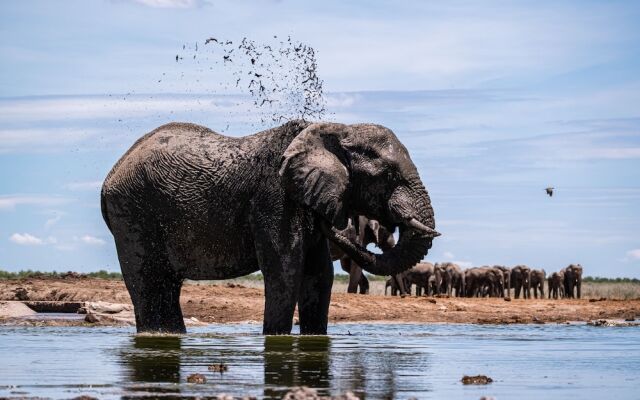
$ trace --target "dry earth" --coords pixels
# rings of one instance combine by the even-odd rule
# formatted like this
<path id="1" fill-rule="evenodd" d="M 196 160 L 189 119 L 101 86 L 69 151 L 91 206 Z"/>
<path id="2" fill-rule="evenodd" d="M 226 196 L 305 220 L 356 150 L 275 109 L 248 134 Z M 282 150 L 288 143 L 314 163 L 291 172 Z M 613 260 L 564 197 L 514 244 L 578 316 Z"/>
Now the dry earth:
<path id="1" fill-rule="evenodd" d="M 443 298 L 411 297 L 402 298 L 388 296 L 333 293 L 329 318 L 331 322 L 361 322 L 366 321 L 436 323 L 517 323 L 587 321 L 598 319 L 640 318 L 640 299 L 626 300 L 587 299 L 557 300 L 542 299 L 505 301 L 501 298 Z M 187 284 L 183 287 L 181 301 L 185 318 L 194 317 L 201 321 L 222 323 L 248 321 L 261 321 L 264 303 L 262 288 L 249 287 L 236 283 L 217 284 Z M 81 301 L 120 303 L 130 304 L 130 299 L 122 281 L 82 278 L 65 279 L 32 279 L 0 281 L 0 300 Z"/>

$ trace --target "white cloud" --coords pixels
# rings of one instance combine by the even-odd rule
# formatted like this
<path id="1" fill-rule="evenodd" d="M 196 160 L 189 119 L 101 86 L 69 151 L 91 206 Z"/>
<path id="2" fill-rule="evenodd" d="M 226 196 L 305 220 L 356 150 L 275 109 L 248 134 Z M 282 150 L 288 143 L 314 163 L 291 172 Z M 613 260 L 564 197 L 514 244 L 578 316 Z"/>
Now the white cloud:
<path id="1" fill-rule="evenodd" d="M 20 245 L 24 245 L 29 246 L 33 245 L 56 244 L 58 240 L 54 237 L 50 236 L 45 239 L 43 239 L 28 233 L 15 233 L 9 237 L 9 240 L 14 243 Z"/>
<path id="2" fill-rule="evenodd" d="M 10 236 L 9 240 L 16 244 L 23 245 L 40 245 L 45 244 L 43 240 L 37 237 L 27 233 L 19 234 L 21 233 L 15 233 Z"/>
<path id="3" fill-rule="evenodd" d="M 448 251 L 446 251 L 443 253 L 443 257 L 447 259 L 451 259 L 455 258 L 454 254 Z"/>
<path id="4" fill-rule="evenodd" d="M 640 249 L 634 249 L 629 251 L 628 251 L 624 260 L 627 261 L 636 261 L 640 260 Z"/>
<path id="5" fill-rule="evenodd" d="M 101 188 L 103 181 L 101 180 L 94 181 L 88 181 L 74 182 L 66 184 L 64 187 L 72 191 L 91 191 L 96 190 Z"/>
<path id="6" fill-rule="evenodd" d="M 469 268 L 473 267 L 473 262 L 469 261 L 451 261 L 455 264 L 456 264 L 462 268 Z"/>
<path id="7" fill-rule="evenodd" d="M 19 205 L 25 205 L 48 206 L 64 204 L 70 202 L 71 200 L 67 198 L 54 196 L 34 196 L 12 195 L 0 196 L 0 210 L 12 210 Z"/>
<path id="8" fill-rule="evenodd" d="M 101 246 L 105 244 L 105 242 L 103 239 L 89 235 L 85 235 L 81 237 L 80 236 L 79 240 L 84 243 L 90 245 Z"/>
<path id="9" fill-rule="evenodd" d="M 48 128 L 38 129 L 26 128 L 28 129 L 18 129 L 0 130 L 0 153 L 6 153 L 25 148 L 36 150 L 48 150 L 62 148 L 85 141 L 88 139 L 97 137 L 101 131 L 93 129 Z M 0 114 L 3 108 L 0 105 Z"/>
<path id="10" fill-rule="evenodd" d="M 197 6 L 201 4 L 201 1 L 195 0 L 130 0 L 135 3 L 154 8 L 192 8 Z"/>
<path id="11" fill-rule="evenodd" d="M 87 95 L 88 96 L 31 97 L 16 99 L 7 99 L 0 101 L 0 121 L 4 120 L 29 122 L 34 120 L 41 121 L 78 121 L 99 118 L 105 118 L 113 120 L 121 119 L 123 124 L 135 118 L 158 115 L 168 115 L 182 110 L 192 112 L 217 112 L 224 115 L 232 111 L 243 111 L 247 106 L 252 104 L 249 96 L 233 95 L 226 92 L 220 95 L 193 95 L 187 96 L 160 94 L 151 95 L 101 96 Z M 24 137 L 24 132 L 35 134 L 39 133 L 45 139 L 45 135 L 57 134 L 70 140 L 78 136 L 94 135 L 107 132 L 92 130 L 58 129 L 26 130 L 14 130 L 0 131 L 0 141 L 17 141 Z"/>
<path id="12" fill-rule="evenodd" d="M 45 229 L 49 229 L 59 222 L 61 220 L 62 216 L 61 214 L 57 214 L 51 218 L 47 219 L 47 220 L 45 223 Z"/>

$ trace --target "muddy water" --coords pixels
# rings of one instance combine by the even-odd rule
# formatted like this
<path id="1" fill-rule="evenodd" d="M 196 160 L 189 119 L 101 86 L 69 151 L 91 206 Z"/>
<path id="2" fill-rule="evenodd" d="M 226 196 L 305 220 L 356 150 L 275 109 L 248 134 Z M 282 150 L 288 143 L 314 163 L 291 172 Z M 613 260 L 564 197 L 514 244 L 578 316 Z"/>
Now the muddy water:
<path id="1" fill-rule="evenodd" d="M 173 398 L 220 394 L 251 395 L 260 398 L 279 398 L 288 387 L 298 385 L 314 386 L 323 394 L 337 394 L 350 389 L 362 398 L 478 399 L 482 396 L 493 396 L 497 399 L 529 399 L 552 398 L 574 399 L 593 398 L 640 399 L 640 327 L 601 327 L 554 325 L 529 325 L 511 326 L 343 324 L 330 326 L 331 335 L 326 337 L 262 337 L 259 325 L 214 325 L 190 330 L 190 334 L 173 337 L 135 336 L 131 328 L 31 327 L 0 327 L 0 396 L 43 396 L 55 398 L 70 398 L 82 394 L 103 398 L 167 396 Z M 466 374 L 486 374 L 495 380 L 486 386 L 463 386 L 459 380 Z M 196 372 L 207 376 L 207 384 L 186 384 L 187 376 Z M 228 371 L 223 374 L 207 371 L 207 365 L 221 362 L 228 364 Z"/>

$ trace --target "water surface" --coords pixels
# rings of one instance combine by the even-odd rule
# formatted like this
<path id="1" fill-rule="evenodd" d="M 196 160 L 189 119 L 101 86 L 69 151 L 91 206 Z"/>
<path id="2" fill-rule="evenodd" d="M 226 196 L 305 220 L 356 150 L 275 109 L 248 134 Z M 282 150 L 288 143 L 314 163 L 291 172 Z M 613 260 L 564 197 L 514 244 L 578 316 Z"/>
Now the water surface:
<path id="1" fill-rule="evenodd" d="M 290 386 L 304 385 L 316 388 L 323 394 L 337 394 L 350 390 L 361 398 L 478 399 L 482 396 L 493 396 L 498 399 L 587 398 L 640 399 L 640 327 L 602 327 L 555 325 L 473 325 L 340 324 L 330 326 L 331 335 L 311 337 L 293 336 L 265 337 L 260 335 L 261 325 L 235 324 L 191 328 L 186 336 L 136 336 L 132 328 L 94 327 L 0 327 L 0 396 L 42 396 L 56 398 L 70 398 L 83 394 L 104 398 L 138 398 L 161 396 L 172 398 L 203 396 L 225 393 L 237 396 L 250 395 L 260 398 L 280 398 Z M 485 386 L 464 386 L 459 382 L 464 374 L 484 374 L 493 378 L 495 383 Z M 191 373 L 202 373 L 208 378 L 205 385 L 189 384 L 185 380 Z M 224 374 L 207 371 L 207 365 L 222 362 L 230 367 Z"/>

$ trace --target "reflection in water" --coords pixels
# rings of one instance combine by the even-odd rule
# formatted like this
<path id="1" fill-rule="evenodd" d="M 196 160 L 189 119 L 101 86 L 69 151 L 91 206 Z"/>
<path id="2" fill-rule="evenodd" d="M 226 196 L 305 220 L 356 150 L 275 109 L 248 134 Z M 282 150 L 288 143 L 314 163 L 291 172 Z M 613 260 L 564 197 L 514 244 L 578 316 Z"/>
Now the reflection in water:
<path id="1" fill-rule="evenodd" d="M 182 338 L 178 336 L 150 336 L 138 335 L 131 338 L 131 347 L 124 348 L 121 354 L 123 363 L 131 381 L 141 383 L 176 383 L 180 382 L 180 362 L 181 342 Z"/>
<path id="2" fill-rule="evenodd" d="M 248 336 L 131 336 L 119 353 L 124 372 L 124 379 L 129 393 L 146 393 L 150 395 L 160 393 L 178 395 L 232 393 L 237 396 L 261 394 L 268 399 L 280 399 L 294 386 L 306 386 L 317 390 L 321 396 L 336 395 L 351 391 L 362 399 L 369 398 L 383 399 L 405 397 L 414 394 L 430 392 L 432 383 L 427 378 L 430 368 L 431 352 L 404 339 L 400 345 L 398 336 L 391 335 L 366 336 L 372 343 L 368 343 L 358 336 L 331 338 L 327 336 L 268 336 L 261 338 L 263 345 Z M 197 386 L 186 384 L 185 377 L 195 372 L 204 374 L 209 382 L 205 385 Z M 207 365 L 224 361 L 229 367 L 229 371 L 223 374 L 207 371 Z M 263 384 L 252 368 L 263 364 L 264 378 Z"/>
<path id="3" fill-rule="evenodd" d="M 331 379 L 330 364 L 330 351 L 331 339 L 327 336 L 266 336 L 264 343 L 264 381 L 265 385 L 264 394 L 265 398 L 281 398 L 292 386 L 306 386 L 317 389 L 319 393 L 327 395 Z"/>
<path id="4" fill-rule="evenodd" d="M 289 386 L 304 385 L 316 388 L 324 395 L 335 395 L 351 390 L 360 398 L 375 399 L 397 398 L 444 399 L 477 399 L 483 396 L 502 398 L 544 398 L 557 391 L 565 399 L 601 398 L 638 399 L 640 352 L 640 328 L 597 328 L 584 325 L 486 326 L 452 325 L 383 325 L 352 324 L 332 326 L 332 337 L 263 337 L 255 325 L 219 325 L 201 328 L 180 337 L 154 336 L 133 336 L 130 328 L 40 327 L 0 326 L 0 398 L 16 396 L 62 398 L 85 394 L 102 399 L 183 398 L 213 398 L 223 392 L 237 397 L 248 396 L 278 398 Z M 465 386 L 460 383 L 460 377 L 480 373 L 491 376 L 495 382 L 487 387 Z M 186 375 L 201 373 L 207 377 L 207 385 L 187 384 Z M 224 374 L 208 371 L 207 365 L 223 362 L 230 367 Z M 521 364 L 522 345 L 526 342 L 528 362 L 525 370 Z M 571 354 L 559 364 L 557 354 Z"/>
<path id="5" fill-rule="evenodd" d="M 420 353 L 406 349 L 399 349 L 390 341 L 386 346 L 374 345 L 369 346 L 365 343 L 346 343 L 334 348 L 334 356 L 332 360 L 332 369 L 338 371 L 337 378 L 332 381 L 333 393 L 352 392 L 362 399 L 371 398 L 388 399 L 408 397 L 404 394 L 411 391 L 428 392 L 429 381 L 425 378 L 430 368 L 430 355 L 425 352 Z M 417 381 L 414 377 L 420 377 Z"/>

